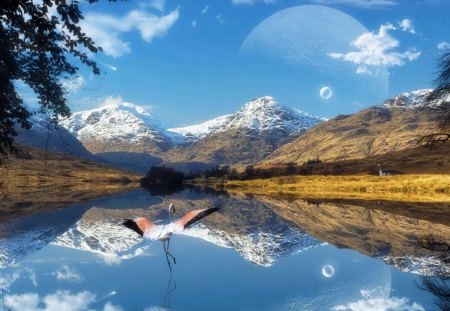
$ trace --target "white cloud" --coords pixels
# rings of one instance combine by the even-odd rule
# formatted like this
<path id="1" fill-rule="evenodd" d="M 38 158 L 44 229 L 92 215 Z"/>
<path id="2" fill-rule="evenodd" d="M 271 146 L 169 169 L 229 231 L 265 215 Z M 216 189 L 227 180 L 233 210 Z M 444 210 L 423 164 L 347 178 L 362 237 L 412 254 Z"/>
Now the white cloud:
<path id="1" fill-rule="evenodd" d="M 139 31 L 143 40 L 149 43 L 155 38 L 160 38 L 165 36 L 167 32 L 175 23 L 179 17 L 179 7 L 166 15 L 158 16 L 148 12 L 142 11 L 134 10 L 122 17 L 105 14 L 93 14 L 95 13 L 86 14 L 85 19 L 80 24 L 81 28 L 92 38 L 97 45 L 102 47 L 105 54 L 115 57 L 119 57 L 123 55 L 131 52 L 130 42 L 124 41 L 121 37 L 122 34 L 135 30 Z"/>
<path id="2" fill-rule="evenodd" d="M 80 282 L 82 279 L 81 275 L 74 269 L 66 265 L 62 265 L 59 269 L 52 273 L 52 275 L 56 277 L 57 280 L 62 281 Z"/>
<path id="3" fill-rule="evenodd" d="M 105 304 L 103 311 L 123 311 L 123 308 L 119 306 L 115 306 L 110 302 L 109 302 Z"/>
<path id="4" fill-rule="evenodd" d="M 369 32 L 363 34 L 350 44 L 358 50 L 344 54 L 336 52 L 329 53 L 328 55 L 333 58 L 355 63 L 355 64 L 360 65 L 357 70 L 358 73 L 367 73 L 367 66 L 387 66 L 385 67 L 404 66 L 406 61 L 413 61 L 419 57 L 422 53 L 414 48 L 401 52 L 395 51 L 394 49 L 400 46 L 400 42 L 389 34 L 389 30 L 396 30 L 396 27 L 389 23 L 380 26 L 378 33 Z"/>
<path id="5" fill-rule="evenodd" d="M 54 294 L 50 294 L 40 298 L 38 294 L 34 293 L 26 293 L 18 295 L 5 295 L 5 306 L 11 310 L 30 311 L 57 311 L 61 310 L 72 311 L 93 310 L 88 306 L 95 301 L 96 295 L 87 291 L 84 291 L 77 294 L 72 294 L 68 291 L 57 290 Z"/>
<path id="6" fill-rule="evenodd" d="M 150 14 L 143 12 L 137 11 L 133 11 L 129 13 L 127 17 L 127 21 L 140 31 L 143 40 L 149 43 L 156 37 L 164 37 L 169 29 L 170 29 L 177 20 L 179 16 L 179 8 L 173 11 L 167 15 L 160 17 Z"/>
<path id="7" fill-rule="evenodd" d="M 195 20 L 193 21 L 192 22 L 192 27 L 195 28 L 196 28 L 197 24 L 197 21 Z"/>
<path id="8" fill-rule="evenodd" d="M 312 3 L 320 4 L 325 5 L 330 5 L 341 4 L 359 7 L 366 8 L 386 7 L 398 5 L 398 1 L 392 0 L 311 0 Z"/>
<path id="9" fill-rule="evenodd" d="M 216 20 L 221 24 L 224 24 L 225 22 L 225 21 L 222 16 L 221 14 L 220 14 L 216 16 Z"/>
<path id="10" fill-rule="evenodd" d="M 208 9 L 209 11 L 209 6 L 206 6 L 202 9 L 201 14 L 203 14 L 207 13 Z"/>
<path id="11" fill-rule="evenodd" d="M 412 305 L 408 304 L 409 302 L 408 298 L 390 297 L 392 298 L 375 298 L 363 299 L 343 305 L 339 305 L 332 308 L 331 310 L 336 311 L 380 311 L 384 310 L 395 311 L 426 311 L 421 305 L 414 302 Z"/>
<path id="12" fill-rule="evenodd" d="M 261 3 L 268 4 L 272 4 L 278 1 L 276 0 L 231 0 L 234 5 L 253 5 Z"/>
<path id="13" fill-rule="evenodd" d="M 114 106 L 124 102 L 121 96 L 108 95 L 104 100 L 103 98 L 102 102 L 97 106 L 100 108 L 110 106 Z"/>
<path id="14" fill-rule="evenodd" d="M 409 32 L 413 34 L 417 33 L 416 32 L 414 28 L 411 20 L 409 19 L 403 19 L 402 21 L 398 22 L 399 27 L 404 31 Z"/>
<path id="15" fill-rule="evenodd" d="M 450 43 L 446 42 L 440 42 L 437 46 L 438 49 L 441 50 L 449 50 L 450 48 Z"/>

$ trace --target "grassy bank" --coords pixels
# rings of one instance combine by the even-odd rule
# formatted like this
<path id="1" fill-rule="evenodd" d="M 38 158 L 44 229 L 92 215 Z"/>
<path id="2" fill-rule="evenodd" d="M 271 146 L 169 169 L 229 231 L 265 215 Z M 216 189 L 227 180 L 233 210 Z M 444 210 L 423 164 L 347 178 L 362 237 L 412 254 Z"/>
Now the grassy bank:
<path id="1" fill-rule="evenodd" d="M 3 158 L 3 163 L 0 167 L 0 220 L 7 219 L 62 207 L 72 204 L 80 203 L 139 187 L 139 175 L 84 159 L 58 153 L 49 153 L 44 161 L 45 151 L 27 147 L 21 147 L 21 152 L 17 155 L 11 155 Z"/>
<path id="2" fill-rule="evenodd" d="M 426 174 L 414 174 L 410 175 L 399 175 L 382 177 L 374 176 L 298 176 L 280 177 L 265 179 L 259 179 L 243 181 L 234 180 L 215 185 L 230 191 L 244 192 L 256 194 L 264 194 L 268 195 L 287 194 L 313 198 L 363 199 L 370 200 L 384 200 L 418 202 L 450 202 L 450 175 Z"/>

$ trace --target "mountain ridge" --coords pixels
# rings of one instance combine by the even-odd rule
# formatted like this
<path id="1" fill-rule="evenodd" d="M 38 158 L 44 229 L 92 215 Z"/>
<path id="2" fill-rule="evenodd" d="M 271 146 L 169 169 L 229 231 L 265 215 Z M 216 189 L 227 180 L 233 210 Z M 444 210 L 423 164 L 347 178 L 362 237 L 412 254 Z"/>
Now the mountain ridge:
<path id="1" fill-rule="evenodd" d="M 253 100 L 245 104 L 235 113 L 218 117 L 199 124 L 183 127 L 166 129 L 149 113 L 137 105 L 124 102 L 81 112 L 74 113 L 71 117 L 60 120 L 60 124 L 80 140 L 87 149 L 98 156 L 118 165 L 137 169 L 138 162 L 145 162 L 145 167 L 139 167 L 139 171 L 143 172 L 151 166 L 163 163 L 171 165 L 178 163 L 194 163 L 196 167 L 207 165 L 247 163 L 262 159 L 286 141 L 324 120 L 304 112 L 283 106 L 270 96 L 264 96 Z M 152 156 L 152 158 L 141 158 L 139 154 Z M 129 154 L 133 154 L 132 159 L 127 160 Z M 240 139 L 240 146 L 234 143 Z"/>
<path id="2" fill-rule="evenodd" d="M 300 137 L 276 150 L 263 161 L 261 165 L 275 165 L 292 162 L 297 163 L 303 163 L 311 159 L 319 159 L 325 161 L 337 161 L 364 158 L 368 156 L 384 154 L 416 147 L 420 138 L 427 134 L 436 130 L 437 116 L 430 113 L 427 107 L 426 98 L 429 90 L 420 90 L 403 94 L 387 100 L 383 104 L 371 107 L 350 115 L 341 115 L 322 123 L 308 131 Z"/>

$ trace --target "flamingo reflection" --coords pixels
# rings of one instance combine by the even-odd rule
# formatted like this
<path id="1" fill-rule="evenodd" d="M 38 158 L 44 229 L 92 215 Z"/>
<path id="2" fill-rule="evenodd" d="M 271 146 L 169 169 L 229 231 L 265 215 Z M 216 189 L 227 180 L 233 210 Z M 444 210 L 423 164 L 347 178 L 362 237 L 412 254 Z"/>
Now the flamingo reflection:
<path id="1" fill-rule="evenodd" d="M 219 210 L 217 207 L 195 210 L 189 212 L 179 219 L 175 221 L 172 220 L 172 213 L 175 213 L 175 208 L 173 204 L 170 204 L 168 209 L 169 217 L 171 221 L 170 223 L 161 225 L 155 224 L 146 218 L 144 217 L 139 217 L 132 219 L 126 219 L 122 224 L 126 227 L 134 231 L 146 239 L 154 241 L 157 240 L 163 242 L 164 251 L 169 268 L 170 271 L 172 271 L 169 257 L 171 257 L 175 265 L 176 263 L 176 258 L 169 252 L 170 240 L 173 233 L 179 233 L 201 219 Z"/>

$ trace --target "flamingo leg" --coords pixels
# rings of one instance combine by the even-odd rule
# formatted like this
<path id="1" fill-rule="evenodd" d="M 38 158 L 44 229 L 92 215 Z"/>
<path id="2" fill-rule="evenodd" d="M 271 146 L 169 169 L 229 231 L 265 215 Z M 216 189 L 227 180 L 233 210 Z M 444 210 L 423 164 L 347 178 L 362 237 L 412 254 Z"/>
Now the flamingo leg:
<path id="1" fill-rule="evenodd" d="M 167 263 L 169 267 L 170 272 L 172 272 L 171 266 L 168 256 L 168 249 L 166 249 L 165 242 L 163 242 L 163 246 L 166 258 Z"/>
<path id="2" fill-rule="evenodd" d="M 167 248 L 167 253 L 166 251 L 167 255 L 169 255 L 172 259 L 174 264 L 176 264 L 176 258 L 169 252 L 170 240 L 169 238 L 167 242 L 168 243 Z"/>

